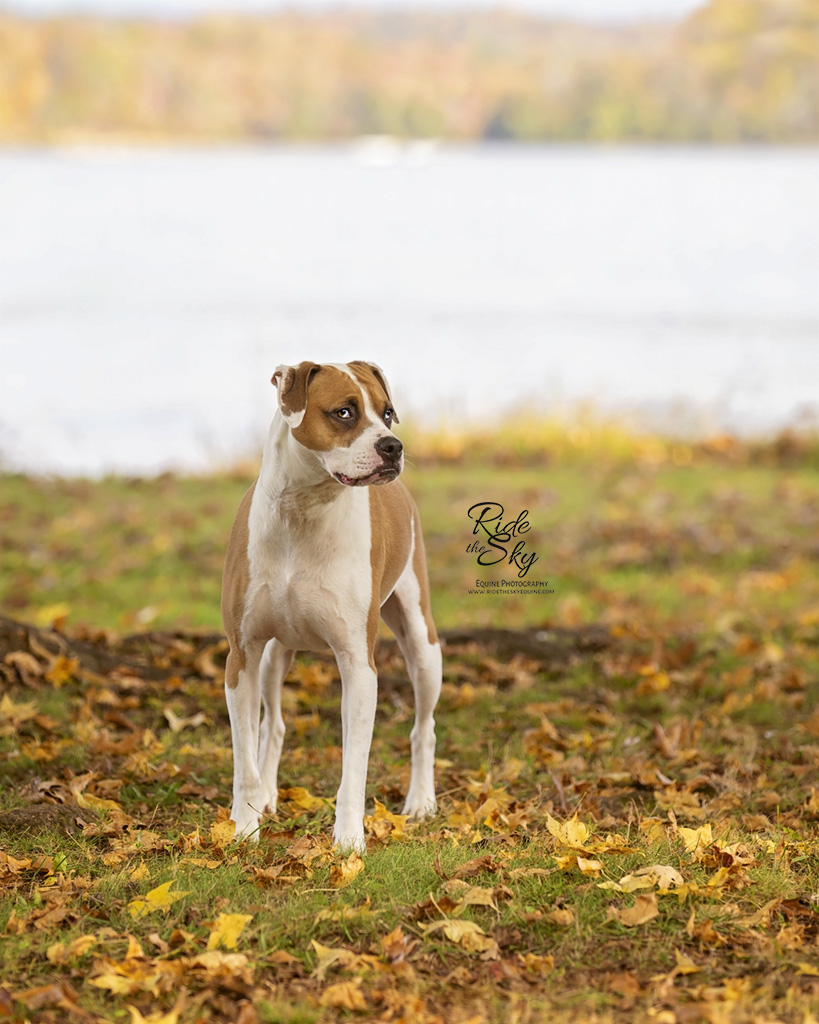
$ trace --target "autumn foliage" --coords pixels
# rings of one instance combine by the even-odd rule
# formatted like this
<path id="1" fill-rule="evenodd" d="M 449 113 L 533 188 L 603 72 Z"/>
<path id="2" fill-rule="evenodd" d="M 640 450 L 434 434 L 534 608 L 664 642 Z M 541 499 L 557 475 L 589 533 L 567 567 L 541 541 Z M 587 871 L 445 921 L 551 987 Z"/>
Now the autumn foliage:
<path id="1" fill-rule="evenodd" d="M 0 12 L 0 141 L 66 143 L 90 140 L 333 140 L 378 133 L 411 138 L 621 141 L 815 142 L 819 136 L 816 96 L 819 89 L 819 11 L 815 0 L 713 0 L 683 21 L 614 28 L 545 20 L 509 11 L 436 14 L 428 11 L 280 13 L 263 18 L 216 16 L 183 23 L 75 18 L 24 19 Z"/>
<path id="2" fill-rule="evenodd" d="M 284 690 L 286 737 L 277 817 L 263 823 L 259 845 L 236 845 L 228 816 L 232 756 L 222 690 L 226 644 L 215 623 L 185 630 L 166 625 L 191 613 L 192 596 L 219 556 L 203 539 L 227 529 L 243 479 L 65 482 L 4 479 L 2 560 L 27 602 L 0 623 L 0 762 L 5 783 L 0 811 L 0 1018 L 14 1020 L 191 1024 L 198 1021 L 504 1023 L 815 1024 L 819 993 L 819 585 L 815 571 L 819 484 L 808 446 L 754 448 L 725 438 L 700 447 L 661 443 L 606 447 L 554 450 L 551 463 L 510 465 L 487 476 L 493 453 L 456 453 L 436 469 L 431 442 L 411 483 L 425 517 L 434 592 L 445 644 L 445 681 L 437 718 L 439 815 L 420 826 L 396 812 L 407 784 L 411 698 L 402 659 L 386 635 L 378 646 L 379 706 L 369 780 L 366 855 L 341 855 L 330 839 L 341 752 L 338 674 L 329 656 L 297 659 Z M 555 585 L 554 598 L 466 597 L 468 527 L 463 512 L 473 492 L 492 480 L 509 506 L 530 508 L 532 540 Z M 132 572 L 141 559 L 143 598 L 159 568 L 187 544 L 194 545 L 172 573 L 185 598 L 134 619 Z M 97 587 L 105 600 L 81 605 L 81 594 Z M 106 628 L 80 620 L 96 607 Z M 201 540 L 183 513 L 207 524 Z M 176 601 L 168 576 L 157 591 Z M 166 627 L 143 631 L 152 614 Z"/>

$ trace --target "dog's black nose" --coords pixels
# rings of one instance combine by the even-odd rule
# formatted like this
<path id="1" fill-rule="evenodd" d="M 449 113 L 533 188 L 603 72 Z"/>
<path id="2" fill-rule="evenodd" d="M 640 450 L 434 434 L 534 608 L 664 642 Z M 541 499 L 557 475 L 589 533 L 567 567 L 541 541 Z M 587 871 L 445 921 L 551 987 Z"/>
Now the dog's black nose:
<path id="1" fill-rule="evenodd" d="M 387 461 L 397 462 L 401 456 L 403 449 L 402 442 L 397 438 L 393 436 L 385 436 L 377 440 L 374 446 L 376 451 Z"/>

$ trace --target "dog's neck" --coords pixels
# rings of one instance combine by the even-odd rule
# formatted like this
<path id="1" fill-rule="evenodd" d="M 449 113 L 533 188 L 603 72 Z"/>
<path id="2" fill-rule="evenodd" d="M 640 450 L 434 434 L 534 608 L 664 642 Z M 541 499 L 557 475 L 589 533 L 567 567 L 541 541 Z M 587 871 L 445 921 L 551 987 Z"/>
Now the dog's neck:
<path id="1" fill-rule="evenodd" d="M 335 501 L 344 501 L 353 489 L 344 486 L 334 479 L 321 464 L 315 453 L 292 438 L 290 428 L 281 413 L 277 411 L 272 421 L 264 447 L 259 479 L 259 485 L 269 504 L 283 513 L 308 515 L 311 509 Z"/>

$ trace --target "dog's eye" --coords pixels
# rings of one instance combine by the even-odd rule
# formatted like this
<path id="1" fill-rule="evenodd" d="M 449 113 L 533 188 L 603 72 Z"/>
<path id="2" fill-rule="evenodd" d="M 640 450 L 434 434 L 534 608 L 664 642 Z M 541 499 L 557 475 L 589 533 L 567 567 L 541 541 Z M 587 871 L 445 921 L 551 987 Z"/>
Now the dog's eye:
<path id="1" fill-rule="evenodd" d="M 352 418 L 352 410 L 348 407 L 343 407 L 335 412 L 335 414 L 338 418 L 343 420 L 347 420 Z"/>
<path id="2" fill-rule="evenodd" d="M 389 424 L 393 419 L 395 414 L 393 409 L 388 407 L 384 413 L 384 417 L 385 422 Z"/>

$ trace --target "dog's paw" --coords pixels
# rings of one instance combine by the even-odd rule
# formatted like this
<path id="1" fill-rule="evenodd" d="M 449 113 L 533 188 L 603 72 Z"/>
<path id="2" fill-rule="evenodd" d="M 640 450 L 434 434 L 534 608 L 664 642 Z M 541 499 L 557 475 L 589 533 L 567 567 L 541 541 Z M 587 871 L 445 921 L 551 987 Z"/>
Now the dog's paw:
<path id="1" fill-rule="evenodd" d="M 231 819 L 235 822 L 236 826 L 234 836 L 235 841 L 249 840 L 253 842 L 259 842 L 259 833 L 261 821 L 261 816 L 249 809 L 244 813 L 239 812 L 234 808 L 231 814 Z"/>
<path id="2" fill-rule="evenodd" d="M 343 832 L 337 828 L 334 828 L 333 839 L 340 852 L 344 854 L 348 854 L 354 852 L 361 854 L 366 851 L 366 841 L 362 828 L 357 832 L 351 834 L 346 830 Z"/>
<path id="3" fill-rule="evenodd" d="M 414 820 L 418 820 L 433 817 L 437 814 L 437 802 L 435 796 L 409 794 L 405 802 L 402 812 L 403 815 L 407 815 Z"/>

